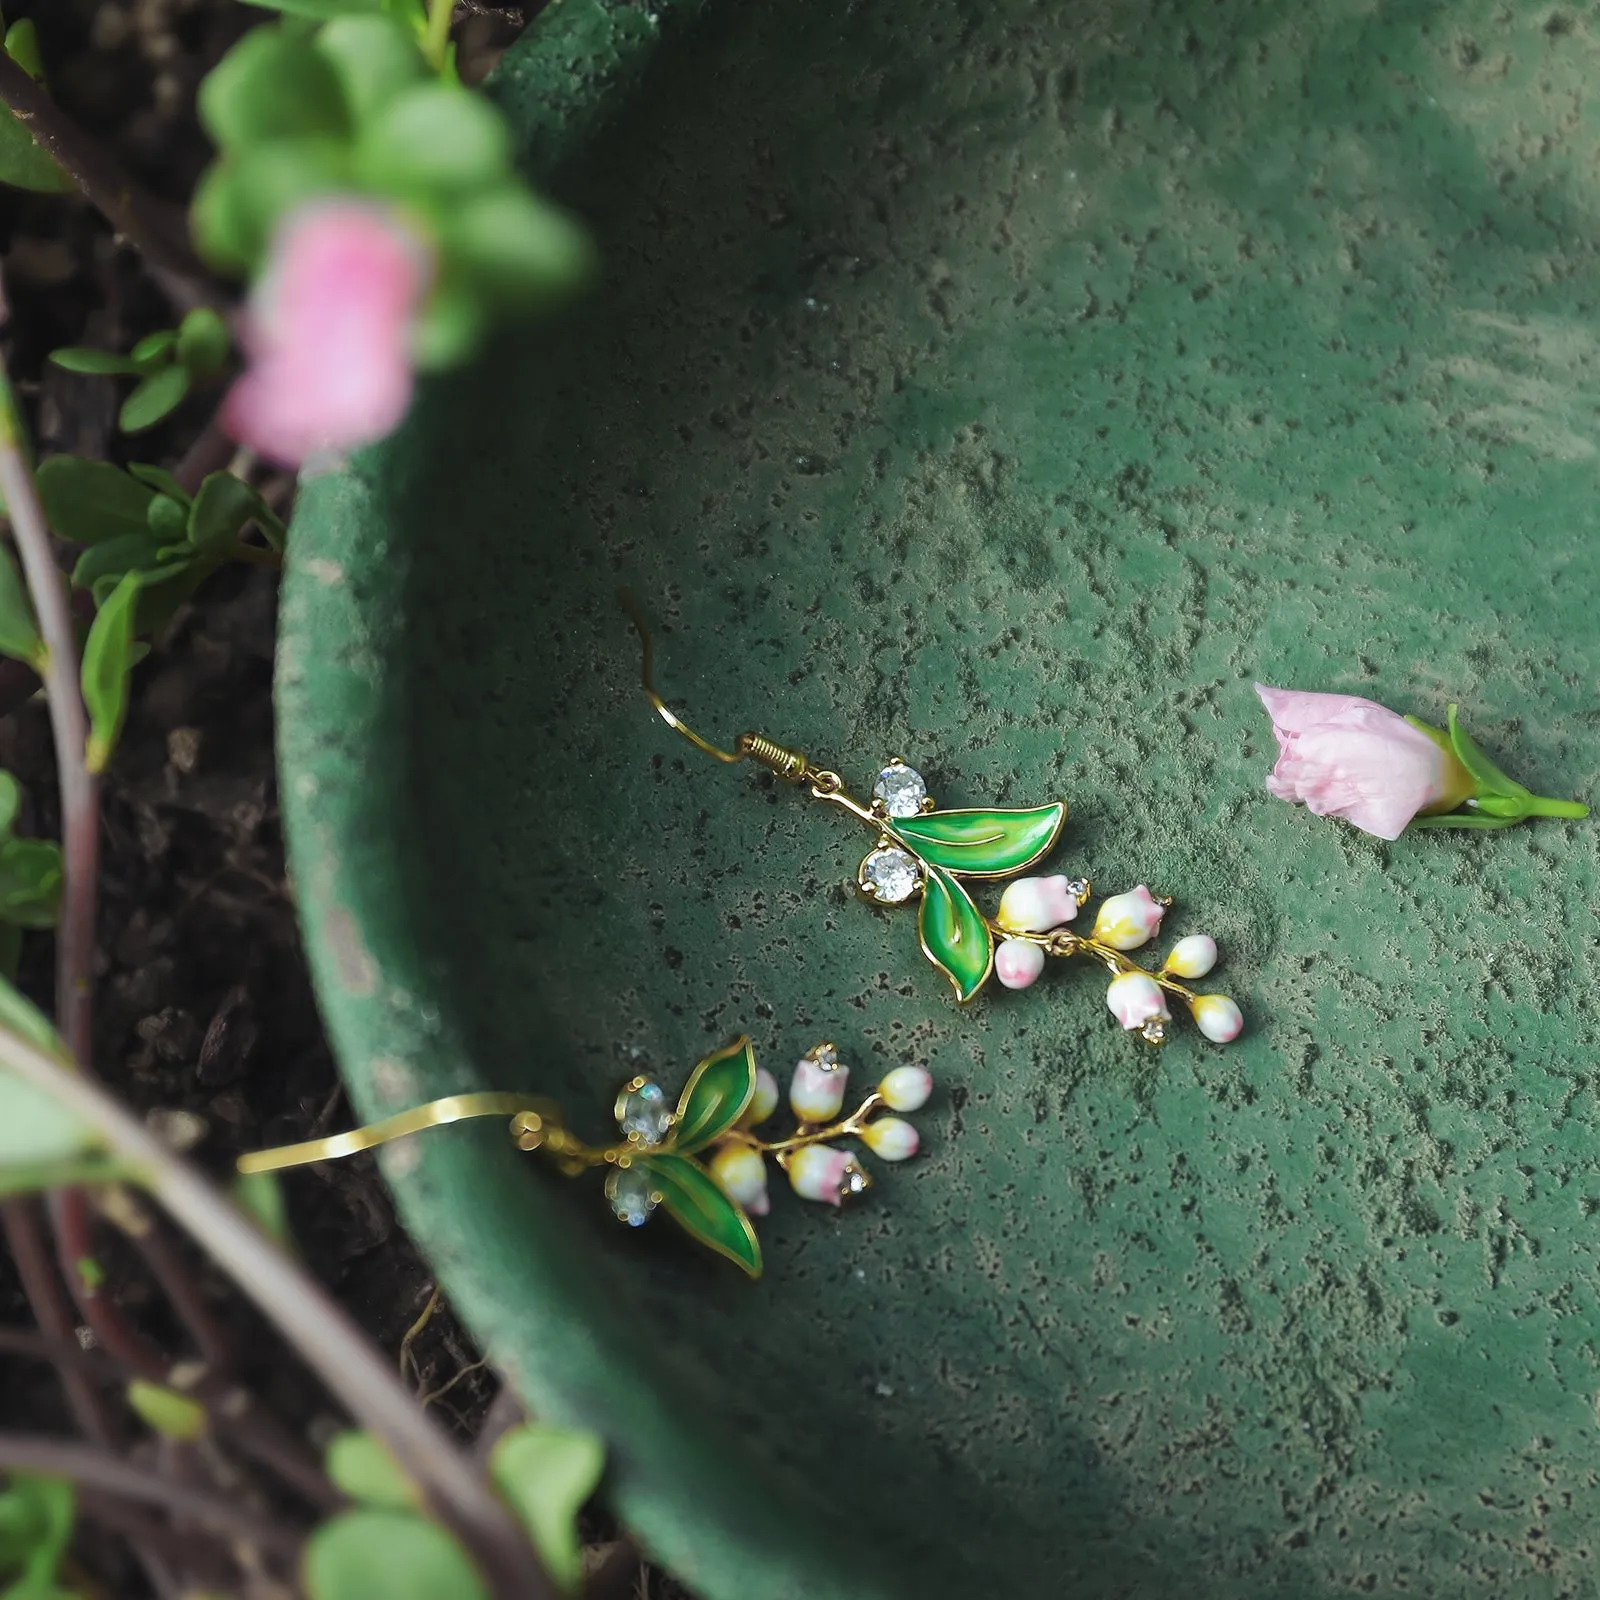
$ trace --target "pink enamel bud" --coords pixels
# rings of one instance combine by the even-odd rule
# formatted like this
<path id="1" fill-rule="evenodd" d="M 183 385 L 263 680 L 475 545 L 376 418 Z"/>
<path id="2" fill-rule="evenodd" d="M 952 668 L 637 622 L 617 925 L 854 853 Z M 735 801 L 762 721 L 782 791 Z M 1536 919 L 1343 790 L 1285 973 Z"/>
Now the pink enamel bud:
<path id="1" fill-rule="evenodd" d="M 765 1121 L 775 1111 L 779 1098 L 778 1085 L 773 1075 L 766 1068 L 757 1068 L 755 1087 L 750 1103 L 740 1121 L 740 1126 L 751 1127 Z"/>
<path id="2" fill-rule="evenodd" d="M 999 981 L 1007 988 L 1017 990 L 1030 986 L 1042 973 L 1045 963 L 1045 952 L 1039 945 L 1020 939 L 1008 939 L 1001 942 L 996 951 L 994 969 Z"/>
<path id="3" fill-rule="evenodd" d="M 1026 877 L 1012 882 L 1003 893 L 996 920 L 1003 929 L 1014 932 L 1045 932 L 1074 920 L 1079 909 L 1079 901 L 1069 888 L 1069 880 L 1064 874 L 1045 877 Z"/>
<path id="4" fill-rule="evenodd" d="M 1215 941 L 1205 934 L 1186 936 L 1175 944 L 1164 965 L 1166 972 L 1181 978 L 1197 979 L 1209 973 L 1216 964 L 1218 953 Z"/>
<path id="5" fill-rule="evenodd" d="M 1121 973 L 1110 982 L 1107 992 L 1107 1005 L 1125 1030 L 1139 1029 L 1151 1019 L 1169 1020 L 1170 1016 L 1162 990 L 1150 976 L 1144 973 Z"/>
<path id="6" fill-rule="evenodd" d="M 1193 1015 L 1202 1033 L 1213 1042 L 1226 1043 L 1235 1039 L 1242 1030 L 1243 1020 L 1241 1010 L 1235 1002 L 1227 996 L 1214 994 L 1198 996 L 1192 1005 Z"/>
<path id="7" fill-rule="evenodd" d="M 1131 891 L 1109 898 L 1102 902 L 1096 917 L 1094 935 L 1097 940 L 1123 951 L 1139 948 L 1151 939 L 1159 930 L 1166 908 L 1152 896 L 1147 886 L 1141 884 Z"/>
<path id="8" fill-rule="evenodd" d="M 910 1113 L 921 1109 L 930 1097 L 933 1084 L 931 1074 L 924 1068 L 913 1066 L 902 1066 L 891 1070 L 879 1084 L 879 1093 L 884 1101 L 893 1111 Z"/>
<path id="9" fill-rule="evenodd" d="M 761 1154 L 747 1145 L 729 1142 L 716 1151 L 709 1161 L 709 1172 L 728 1197 L 752 1215 L 765 1216 L 770 1208 L 767 1187 L 766 1163 Z"/>
<path id="10" fill-rule="evenodd" d="M 803 1198 L 839 1206 L 847 1198 L 860 1193 L 869 1186 L 870 1178 L 851 1156 L 833 1147 L 818 1144 L 806 1146 L 795 1152 L 789 1162 L 788 1174 L 792 1187 Z"/>
<path id="11" fill-rule="evenodd" d="M 849 1068 L 839 1064 L 837 1056 L 830 1047 L 824 1047 L 820 1059 L 816 1051 L 797 1062 L 790 1089 L 790 1105 L 797 1118 L 803 1122 L 826 1122 L 837 1116 L 841 1110 L 849 1075 Z"/>
<path id="12" fill-rule="evenodd" d="M 861 1130 L 860 1137 L 874 1153 L 885 1161 L 896 1162 L 907 1159 L 915 1154 L 919 1146 L 919 1136 L 915 1127 L 898 1117 L 881 1117 L 869 1123 Z"/>

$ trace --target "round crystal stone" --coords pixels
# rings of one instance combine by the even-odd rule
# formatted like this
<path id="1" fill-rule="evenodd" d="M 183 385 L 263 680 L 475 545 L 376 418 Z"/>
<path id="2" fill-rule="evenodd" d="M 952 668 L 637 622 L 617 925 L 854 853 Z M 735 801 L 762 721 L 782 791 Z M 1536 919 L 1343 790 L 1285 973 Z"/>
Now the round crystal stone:
<path id="1" fill-rule="evenodd" d="M 1066 885 L 1067 891 L 1080 905 L 1090 897 L 1091 885 L 1087 879 L 1079 877 L 1070 879 Z"/>
<path id="2" fill-rule="evenodd" d="M 661 1144 L 671 1125 L 672 1111 L 664 1092 L 657 1084 L 646 1082 L 629 1089 L 620 1097 L 616 1109 L 617 1120 L 624 1135 L 642 1145 L 651 1146 Z"/>
<path id="3" fill-rule="evenodd" d="M 829 1072 L 837 1070 L 840 1064 L 836 1047 L 829 1042 L 816 1047 L 810 1054 L 811 1058 L 822 1071 Z"/>
<path id="4" fill-rule="evenodd" d="M 874 850 L 863 861 L 859 876 L 862 887 L 875 899 L 888 905 L 903 902 L 913 894 L 919 882 L 918 862 L 906 851 L 885 845 Z"/>
<path id="5" fill-rule="evenodd" d="M 1158 1017 L 1152 1017 L 1145 1021 L 1141 1030 L 1143 1038 L 1153 1045 L 1162 1043 L 1165 1036 L 1165 1021 Z"/>
<path id="6" fill-rule="evenodd" d="M 649 1173 L 636 1167 L 614 1169 L 606 1179 L 605 1194 L 617 1218 L 631 1227 L 644 1225 L 658 1202 L 653 1190 Z"/>
<path id="7" fill-rule="evenodd" d="M 914 769 L 899 761 L 893 761 L 880 772 L 873 790 L 874 797 L 882 804 L 888 816 L 895 818 L 909 817 L 921 813 L 928 791 L 922 776 Z"/>
<path id="8" fill-rule="evenodd" d="M 871 1181 L 869 1175 L 852 1160 L 846 1167 L 842 1176 L 840 1189 L 841 1197 L 859 1196 L 869 1188 Z"/>

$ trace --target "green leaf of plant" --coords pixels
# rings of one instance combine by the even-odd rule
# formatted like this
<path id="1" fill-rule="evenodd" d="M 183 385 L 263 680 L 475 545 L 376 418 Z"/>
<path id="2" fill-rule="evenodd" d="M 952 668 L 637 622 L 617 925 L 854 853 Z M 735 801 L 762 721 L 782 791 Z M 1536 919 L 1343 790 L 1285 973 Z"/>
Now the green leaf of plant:
<path id="1" fill-rule="evenodd" d="M 38 491 L 51 529 L 62 538 L 75 543 L 91 544 L 147 530 L 146 512 L 154 490 L 110 464 L 70 455 L 57 455 L 46 460 L 36 471 Z"/>
<path id="2" fill-rule="evenodd" d="M 48 1019 L 9 982 L 0 982 L 0 1028 L 17 1035 L 41 1051 L 69 1064 L 70 1059 L 64 1045 Z M 19 1153 L 7 1140 L 3 1119 L 0 1119 L 0 1159 L 11 1159 Z M 0 1067 L 0 1082 L 15 1083 Z M 84 1146 L 74 1143 L 69 1150 L 53 1153 L 69 1153 Z M 20 1154 L 29 1154 L 24 1146 Z"/>
<path id="3" fill-rule="evenodd" d="M 142 381 L 125 400 L 119 412 L 118 425 L 123 432 L 136 433 L 153 427 L 172 413 L 188 394 L 192 381 L 190 373 L 183 365 L 173 364 L 161 368 Z"/>
<path id="4" fill-rule="evenodd" d="M 135 614 L 142 582 L 139 572 L 126 573 L 97 613 L 85 644 L 81 675 L 83 692 L 91 723 L 85 760 L 92 773 L 103 771 L 115 747 L 127 709 Z"/>
<path id="5" fill-rule="evenodd" d="M 92 1130 L 50 1096 L 0 1066 L 0 1169 L 41 1166 L 82 1157 L 99 1143 Z M 45 1017 L 9 983 L 0 983 L 0 1026 L 65 1062 L 64 1048 Z"/>
<path id="6" fill-rule="evenodd" d="M 429 72 L 412 30 L 401 20 L 381 13 L 381 1 L 376 5 L 363 8 L 371 14 L 341 16 L 320 30 L 314 46 L 327 59 L 340 80 L 353 120 L 360 127 L 400 93 L 427 78 Z"/>
<path id="7" fill-rule="evenodd" d="M 165 1437 L 181 1443 L 194 1443 L 205 1435 L 207 1423 L 206 1410 L 198 1401 L 169 1387 L 141 1379 L 133 1379 L 127 1385 L 125 1395 L 132 1410 L 151 1428 Z"/>
<path id="8" fill-rule="evenodd" d="M 1528 796 L 1530 792 L 1500 769 L 1458 722 L 1456 705 L 1452 704 L 1448 709 L 1449 736 L 1456 755 L 1478 785 L 1479 795 Z"/>
<path id="9" fill-rule="evenodd" d="M 673 1132 L 673 1150 L 687 1155 L 712 1143 L 730 1130 L 744 1113 L 756 1088 L 756 1066 L 750 1041 L 746 1036 L 700 1062 L 685 1087 L 677 1107 L 677 1120 Z"/>
<path id="10" fill-rule="evenodd" d="M 340 81 L 329 63 L 308 40 L 276 27 L 261 27 L 246 33 L 199 85 L 198 110 L 203 126 L 220 148 L 231 152 L 281 139 L 312 137 L 346 138 L 352 129 Z"/>
<path id="11" fill-rule="evenodd" d="M 640 1158 L 661 1197 L 661 1205 L 676 1222 L 701 1243 L 739 1265 L 752 1279 L 760 1276 L 762 1265 L 760 1246 L 748 1217 L 698 1164 L 687 1157 L 668 1153 Z"/>
<path id="12" fill-rule="evenodd" d="M 218 472 L 207 477 L 202 484 L 192 506 L 188 522 L 187 535 L 190 544 L 198 551 L 215 551 L 234 544 L 247 522 L 264 517 L 276 521 L 258 492 L 243 480 L 228 472 Z"/>
<path id="13" fill-rule="evenodd" d="M 232 341 L 227 325 L 219 314 L 208 307 L 200 307 L 191 311 L 182 319 L 177 334 L 176 354 L 178 360 L 198 382 L 210 379 L 222 370 L 228 358 Z"/>
<path id="14" fill-rule="evenodd" d="M 469 284 L 450 280 L 448 265 L 445 280 L 436 286 L 422 308 L 412 330 L 412 356 L 418 368 L 425 371 L 443 371 L 460 364 L 473 354 L 480 345 L 488 325 L 489 313 L 484 296 Z"/>
<path id="15" fill-rule="evenodd" d="M 49 1161 L 21 1161 L 0 1163 L 0 1200 L 70 1188 L 87 1188 L 139 1180 L 140 1172 L 133 1164 L 110 1156 L 91 1152 L 81 1156 Z M 0 1590 L 0 1600 L 4 1600 L 10 1591 Z"/>
<path id="16" fill-rule="evenodd" d="M 10 840 L 21 810 L 23 794 L 19 782 L 11 773 L 0 770 L 0 841 Z"/>
<path id="17" fill-rule="evenodd" d="M 991 932 L 967 893 L 955 879 L 935 865 L 928 866 L 919 916 L 919 932 L 924 955 L 947 975 L 960 1002 L 966 1003 L 979 992 L 992 970 L 994 947 Z"/>
<path id="18" fill-rule="evenodd" d="M 147 523 L 153 536 L 164 546 L 186 541 L 189 518 L 189 506 L 165 494 L 156 494 L 147 511 Z"/>
<path id="19" fill-rule="evenodd" d="M 0 1491 L 0 1575 L 20 1574 L 19 1581 L 4 1592 L 16 1600 L 66 1600 L 57 1584 L 58 1570 L 70 1546 L 75 1516 L 75 1488 L 69 1480 L 18 1472 L 9 1475 L 5 1488 Z"/>
<path id="20" fill-rule="evenodd" d="M 72 577 L 73 583 L 92 592 L 98 604 L 103 600 L 102 584 L 107 594 L 126 573 L 156 567 L 164 547 L 158 537 L 147 529 L 142 533 L 112 540 L 89 547 L 74 566 Z"/>
<path id="21" fill-rule="evenodd" d="M 7 548 L 0 546 L 0 653 L 35 667 L 41 666 L 47 652 L 36 622 L 30 596 L 16 562 Z"/>
<path id="22" fill-rule="evenodd" d="M 293 1242 L 283 1190 L 276 1173 L 271 1172 L 236 1174 L 231 1186 L 232 1197 L 241 1210 L 273 1241 L 287 1248 Z"/>
<path id="23" fill-rule="evenodd" d="M 75 183 L 35 142 L 27 127 L 8 110 L 0 107 L 0 183 L 36 192 L 65 193 L 75 191 Z"/>
<path id="24" fill-rule="evenodd" d="M 127 469 L 128 473 L 140 482 L 186 506 L 192 498 L 170 471 L 155 465 L 140 463 L 130 463 Z"/>
<path id="25" fill-rule="evenodd" d="M 433 80 L 404 91 L 383 107 L 361 132 L 356 151 L 357 170 L 364 184 L 379 192 L 400 196 L 452 196 L 492 186 L 510 171 L 510 140 L 503 114 L 483 96 L 461 87 Z"/>
<path id="26" fill-rule="evenodd" d="M 1406 828 L 1406 832 L 1426 829 L 1459 828 L 1482 830 L 1493 830 L 1517 825 L 1522 818 L 1507 817 L 1503 818 L 1474 813 L 1454 812 L 1440 815 L 1414 817 Z"/>
<path id="27" fill-rule="evenodd" d="M 264 256 L 274 228 L 287 212 L 317 197 L 346 190 L 352 185 L 351 149 L 347 141 L 323 137 L 304 137 L 251 146 L 208 170 L 201 182 L 191 206 L 191 223 L 199 248 L 219 266 L 242 271 L 254 267 Z"/>
<path id="28" fill-rule="evenodd" d="M 489 1600 L 489 1590 L 465 1552 L 446 1531 L 421 1516 L 400 1511 L 365 1508 L 338 1514 L 313 1531 L 303 1553 L 302 1576 L 309 1600 L 481 1600 Z"/>
<path id="29" fill-rule="evenodd" d="M 177 330 L 165 329 L 153 332 L 140 339 L 129 352 L 129 358 L 140 373 L 149 373 L 161 366 L 166 365 L 176 346 L 178 338 Z"/>
<path id="30" fill-rule="evenodd" d="M 57 924 L 64 874 L 60 847 L 54 841 L 10 838 L 0 848 L 0 920 L 23 928 L 40 929 L 53 927 Z"/>
<path id="31" fill-rule="evenodd" d="M 112 352 L 86 347 L 63 347 L 50 353 L 48 360 L 61 369 L 81 374 L 126 376 L 138 374 L 140 368 L 128 357 Z"/>
<path id="32" fill-rule="evenodd" d="M 31 19 L 23 18 L 11 25 L 5 32 L 4 45 L 7 54 L 34 80 L 42 83 L 44 76 L 43 62 L 35 24 Z"/>
<path id="33" fill-rule="evenodd" d="M 552 301 L 582 285 L 592 274 L 597 258 L 590 236 L 573 218 L 515 183 L 508 183 L 450 209 L 442 219 L 442 243 L 454 269 L 495 299 L 517 305 L 534 305 Z"/>
<path id="34" fill-rule="evenodd" d="M 602 1440 L 590 1433 L 526 1424 L 511 1429 L 494 1445 L 488 1471 L 495 1488 L 516 1514 L 556 1585 L 569 1595 L 578 1593 L 583 1573 L 577 1516 L 597 1488 L 605 1463 Z"/>
<path id="35" fill-rule="evenodd" d="M 1047 853 L 1059 834 L 1067 811 L 1064 802 L 1028 809 L 978 809 L 943 811 L 892 820 L 886 825 L 927 862 L 964 876 L 995 876 L 1020 871 Z"/>
<path id="36" fill-rule="evenodd" d="M 247 4 L 291 15 L 316 19 L 336 18 L 381 12 L 385 9 L 385 0 L 242 0 Z"/>
<path id="37" fill-rule="evenodd" d="M 411 1509 L 421 1505 L 420 1494 L 385 1447 L 368 1432 L 347 1429 L 335 1435 L 330 1441 L 325 1452 L 324 1467 L 331 1481 L 356 1503 L 380 1508 Z"/>

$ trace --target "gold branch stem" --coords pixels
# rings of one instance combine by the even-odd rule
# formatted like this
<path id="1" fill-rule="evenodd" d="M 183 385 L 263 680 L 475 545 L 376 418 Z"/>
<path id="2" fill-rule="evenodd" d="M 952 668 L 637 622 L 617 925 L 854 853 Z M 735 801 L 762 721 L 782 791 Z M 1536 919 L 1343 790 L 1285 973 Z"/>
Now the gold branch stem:
<path id="1" fill-rule="evenodd" d="M 765 1141 L 746 1129 L 735 1129 L 727 1136 L 732 1140 L 744 1144 L 762 1154 L 769 1154 L 779 1158 L 807 1145 L 839 1137 L 858 1136 L 874 1110 L 885 1103 L 881 1093 L 875 1089 L 850 1116 L 826 1125 L 804 1124 L 789 1138 L 777 1141 Z"/>

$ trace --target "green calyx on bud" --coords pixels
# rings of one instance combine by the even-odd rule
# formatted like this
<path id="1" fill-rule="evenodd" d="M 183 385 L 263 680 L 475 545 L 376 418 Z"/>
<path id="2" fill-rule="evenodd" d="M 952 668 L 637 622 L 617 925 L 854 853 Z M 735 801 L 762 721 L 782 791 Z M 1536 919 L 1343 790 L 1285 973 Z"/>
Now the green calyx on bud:
<path id="1" fill-rule="evenodd" d="M 1453 827 L 1492 829 L 1506 828 L 1534 816 L 1576 819 L 1587 817 L 1589 808 L 1582 803 L 1537 796 L 1503 772 L 1459 724 L 1455 703 L 1448 707 L 1448 731 L 1437 729 L 1412 716 L 1405 719 L 1439 745 L 1459 772 L 1460 784 L 1451 783 L 1445 796 L 1411 821 L 1410 828 Z"/>

